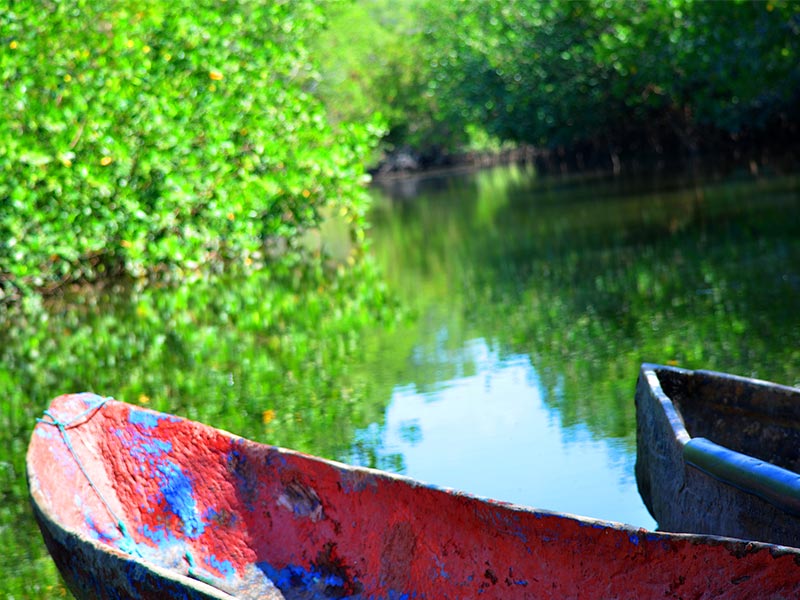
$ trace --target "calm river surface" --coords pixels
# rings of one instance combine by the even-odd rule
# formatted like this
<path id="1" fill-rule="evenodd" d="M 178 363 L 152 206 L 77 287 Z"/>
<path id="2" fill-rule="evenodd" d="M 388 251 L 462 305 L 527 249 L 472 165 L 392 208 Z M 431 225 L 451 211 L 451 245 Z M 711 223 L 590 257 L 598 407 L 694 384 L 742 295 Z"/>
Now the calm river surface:
<path id="1" fill-rule="evenodd" d="M 635 458 L 634 388 L 639 364 L 645 361 L 722 370 L 795 384 L 800 382 L 800 204 L 796 178 L 755 179 L 743 173 L 662 175 L 633 178 L 575 177 L 536 177 L 532 171 L 511 167 L 446 178 L 397 181 L 376 192 L 374 245 L 393 286 L 418 313 L 407 354 L 391 361 L 392 393 L 384 422 L 358 432 L 364 439 L 377 440 L 381 453 L 396 456 L 396 466 L 413 477 L 499 499 L 654 528 L 655 524 L 639 498 L 633 473 Z"/>
<path id="2" fill-rule="evenodd" d="M 733 170 L 710 174 L 684 173 L 616 177 L 541 177 L 523 168 L 509 167 L 467 174 L 401 180 L 375 187 L 371 252 L 383 270 L 385 283 L 366 278 L 290 295 L 273 289 L 269 277 L 136 291 L 112 289 L 53 303 L 43 317 L 14 319 L 0 327 L 0 597 L 27 598 L 57 597 L 64 591 L 28 509 L 23 458 L 31 428 L 50 398 L 61 392 L 89 390 L 197 419 L 247 437 L 353 463 L 400 472 L 436 484 L 535 507 L 654 527 L 636 491 L 633 392 L 639 366 L 644 361 L 726 371 L 800 385 L 800 177 Z M 357 285 L 374 287 L 381 315 L 346 300 Z M 347 243 L 334 235 L 324 243 L 345 257 Z M 301 313 L 299 323 L 283 318 Z"/>

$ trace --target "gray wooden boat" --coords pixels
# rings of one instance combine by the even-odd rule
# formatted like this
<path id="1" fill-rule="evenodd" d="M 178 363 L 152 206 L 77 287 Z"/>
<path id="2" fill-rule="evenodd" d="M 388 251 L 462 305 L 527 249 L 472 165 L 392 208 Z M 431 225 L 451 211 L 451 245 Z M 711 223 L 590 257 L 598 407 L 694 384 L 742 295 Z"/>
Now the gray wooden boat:
<path id="1" fill-rule="evenodd" d="M 693 371 L 644 363 L 641 369 L 636 389 L 637 443 L 636 477 L 640 493 L 649 511 L 664 531 L 712 534 L 800 547 L 800 389 L 748 378 L 706 371 Z"/>

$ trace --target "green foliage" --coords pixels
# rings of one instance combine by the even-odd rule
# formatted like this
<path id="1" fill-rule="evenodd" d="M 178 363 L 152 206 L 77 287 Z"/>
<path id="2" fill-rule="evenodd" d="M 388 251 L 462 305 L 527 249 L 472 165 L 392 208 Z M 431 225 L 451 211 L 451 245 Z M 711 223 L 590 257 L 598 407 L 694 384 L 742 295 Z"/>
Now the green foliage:
<path id="1" fill-rule="evenodd" d="M 122 272 L 136 277 L 155 272 L 180 276 L 232 264 L 277 268 L 297 261 L 303 231 L 318 226 L 323 211 L 341 211 L 350 217 L 353 237 L 362 239 L 366 198 L 362 189 L 362 159 L 378 133 L 373 128 L 344 123 L 331 127 L 324 107 L 309 91 L 315 74 L 307 43 L 325 24 L 320 4 L 311 0 L 285 2 L 80 0 L 73 2 L 14 3 L 0 14 L 0 101 L 5 111 L 0 127 L 0 299 L 78 279 L 91 280 Z"/>
<path id="2" fill-rule="evenodd" d="M 395 15 L 383 2 L 360 0 L 344 9 L 333 21 L 322 47 L 328 50 L 322 81 L 326 102 L 357 118 L 376 110 L 384 114 L 389 124 L 391 147 L 458 149 L 497 145 L 493 140 L 527 143 L 543 148 L 613 154 L 625 152 L 677 153 L 743 140 L 752 144 L 778 134 L 780 141 L 790 142 L 800 126 L 800 3 L 777 0 L 763 1 L 700 2 L 693 0 L 590 0 L 579 2 L 568 0 L 405 0 Z"/>
<path id="3" fill-rule="evenodd" d="M 399 385 L 424 390 L 475 369 L 465 349 L 471 340 L 482 339 L 502 358 L 528 356 L 546 391 L 546 399 L 564 426 L 583 424 L 599 438 L 618 438 L 630 448 L 635 448 L 635 412 L 631 394 L 641 362 L 672 363 L 688 368 L 713 369 L 797 385 L 800 349 L 800 322 L 795 308 L 800 300 L 800 283 L 794 266 L 800 261 L 800 221 L 785 218 L 799 209 L 798 176 L 756 180 L 734 176 L 649 177 L 640 179 L 537 177 L 533 171 L 517 168 L 484 171 L 422 190 L 414 202 L 376 201 L 375 227 L 381 234 L 374 246 L 393 288 L 407 291 L 406 302 L 415 304 L 420 315 L 414 357 L 422 357 L 397 377 Z"/>
<path id="4" fill-rule="evenodd" d="M 470 3 L 435 3 L 442 11 L 429 30 L 441 56 L 447 49 L 458 48 L 457 58 L 437 70 L 437 82 L 462 103 L 461 116 L 482 123 L 499 136 L 547 147 L 590 145 L 629 148 L 635 144 L 658 146 L 676 137 L 685 146 L 698 145 L 700 133 L 721 132 L 727 135 L 774 126 L 776 118 L 798 123 L 797 96 L 800 80 L 797 54 L 800 49 L 800 4 L 781 2 L 713 2 L 628 0 L 624 2 L 559 2 L 476 0 Z"/>
<path id="5" fill-rule="evenodd" d="M 63 588 L 30 512 L 24 465 L 26 447 L 32 428 L 52 397 L 70 391 L 91 391 L 199 420 L 247 437 L 339 459 L 349 456 L 354 430 L 380 421 L 391 394 L 391 382 L 377 383 L 365 375 L 373 371 L 368 358 L 376 328 L 391 329 L 397 316 L 374 262 L 366 259 L 330 272 L 303 268 L 279 278 L 264 270 L 244 278 L 224 276 L 170 286 L 129 289 L 121 286 L 48 301 L 42 310 L 30 310 L 20 303 L 12 307 L 0 331 L 0 491 L 1 597 L 36 599 L 63 596 Z"/>
<path id="6" fill-rule="evenodd" d="M 437 96 L 428 86 L 429 69 L 422 51 L 423 33 L 420 21 L 424 9 L 421 0 L 366 0 L 339 4 L 331 11 L 327 30 L 316 38 L 313 47 L 321 60 L 319 93 L 332 113 L 342 119 L 367 123 L 378 114 L 385 124 L 384 148 L 392 149 L 408 146 L 423 149 L 436 145 L 451 147 L 455 135 L 446 122 L 437 117 Z"/>
<path id="7" fill-rule="evenodd" d="M 189 416 L 247 435 L 334 457 L 349 451 L 352 428 L 378 419 L 387 394 L 369 394 L 353 377 L 351 359 L 363 352 L 373 323 L 393 319 L 377 269 L 364 255 L 367 201 L 362 164 L 381 132 L 371 120 L 362 125 L 339 119 L 335 124 L 314 91 L 318 79 L 309 43 L 324 27 L 327 4 L 311 0 L 250 1 L 124 0 L 11 2 L 0 11 L 0 259 L 0 480 L 0 526 L 2 591 L 11 598 L 42 598 L 65 594 L 28 510 L 23 458 L 30 429 L 51 396 L 70 390 L 92 390 Z M 74 291 L 67 283 L 99 280 L 103 285 Z M 147 285 L 165 279 L 174 286 Z"/>

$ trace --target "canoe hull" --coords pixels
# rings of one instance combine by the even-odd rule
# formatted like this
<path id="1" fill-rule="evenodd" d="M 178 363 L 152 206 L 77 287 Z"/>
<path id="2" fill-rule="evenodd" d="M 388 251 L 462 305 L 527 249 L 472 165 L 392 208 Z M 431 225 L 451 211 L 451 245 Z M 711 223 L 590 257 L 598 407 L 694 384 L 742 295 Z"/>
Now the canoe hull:
<path id="1" fill-rule="evenodd" d="M 101 550 L 80 536 L 65 530 L 39 510 L 34 501 L 33 510 L 47 548 L 71 593 L 79 600 L 122 598 L 130 598 L 174 600 L 210 600 L 231 599 L 227 594 L 222 596 L 213 588 L 205 589 L 200 582 L 178 580 L 169 572 L 164 573 L 155 565 L 145 565 L 136 560 L 105 549 Z"/>
<path id="2" fill-rule="evenodd" d="M 795 428 L 793 414 L 800 410 L 800 390 L 751 379 L 704 371 L 693 371 L 647 364 L 642 366 L 636 390 L 637 430 L 636 477 L 641 497 L 662 531 L 708 534 L 800 547 L 800 517 L 796 511 L 800 478 L 794 470 L 775 468 L 766 461 L 781 462 L 790 468 L 797 464 L 794 456 L 785 456 L 800 448 L 791 431 Z M 767 470 L 780 471 L 775 479 L 764 483 L 762 475 Z M 705 462 L 693 458 L 698 449 L 706 456 Z M 699 435 L 720 440 L 721 446 Z M 730 450 L 746 445 L 744 452 Z M 764 460 L 752 457 L 759 452 Z M 730 475 L 725 469 L 739 471 Z"/>
<path id="3" fill-rule="evenodd" d="M 105 399 L 85 395 L 56 398 L 49 411 L 64 427 L 70 443 L 65 442 L 58 426 L 41 422 L 34 432 L 28 454 L 28 474 L 35 511 L 59 567 L 78 599 L 127 597 L 256 598 L 277 586 L 273 597 L 378 599 L 521 598 L 636 598 L 669 596 L 693 598 L 790 597 L 800 595 L 800 550 L 717 538 L 657 533 L 622 525 L 493 502 L 373 470 L 352 467 L 253 442 L 199 424 Z M 70 415 L 88 413 L 78 424 Z M 181 585 L 191 590 L 181 597 Z"/>

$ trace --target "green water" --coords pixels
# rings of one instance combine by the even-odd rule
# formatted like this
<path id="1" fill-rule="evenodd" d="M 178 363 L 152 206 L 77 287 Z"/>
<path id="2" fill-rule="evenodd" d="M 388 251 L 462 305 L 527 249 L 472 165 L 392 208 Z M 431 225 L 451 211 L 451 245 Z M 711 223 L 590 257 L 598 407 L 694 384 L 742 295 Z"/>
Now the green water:
<path id="1" fill-rule="evenodd" d="M 405 306 L 415 306 L 417 320 L 405 338 L 413 344 L 392 373 L 394 389 L 384 423 L 359 433 L 413 477 L 518 503 L 654 527 L 639 498 L 634 481 L 635 441 L 634 384 L 642 361 L 724 371 L 800 385 L 800 194 L 797 176 L 754 177 L 744 172 L 659 174 L 635 177 L 542 177 L 515 167 L 458 176 L 394 182 L 376 195 L 374 249 Z"/>
<path id="2" fill-rule="evenodd" d="M 736 170 L 704 175 L 687 173 L 614 178 L 593 177 L 543 178 L 518 167 L 408 181 L 375 191 L 371 252 L 386 274 L 383 283 L 360 269 L 325 286 L 313 279 L 289 294 L 275 288 L 267 276 L 208 284 L 199 281 L 176 289 L 108 289 L 51 304 L 43 317 L 14 316 L 0 328 L 0 596 L 15 598 L 61 597 L 63 589 L 29 512 L 23 458 L 32 425 L 53 395 L 87 389 L 197 419 L 248 437 L 347 461 L 401 472 L 441 485 L 534 506 L 653 526 L 636 494 L 633 476 L 635 429 L 632 395 L 639 363 L 649 361 L 720 370 L 792 384 L 800 384 L 800 177 L 776 174 L 758 177 Z"/>

